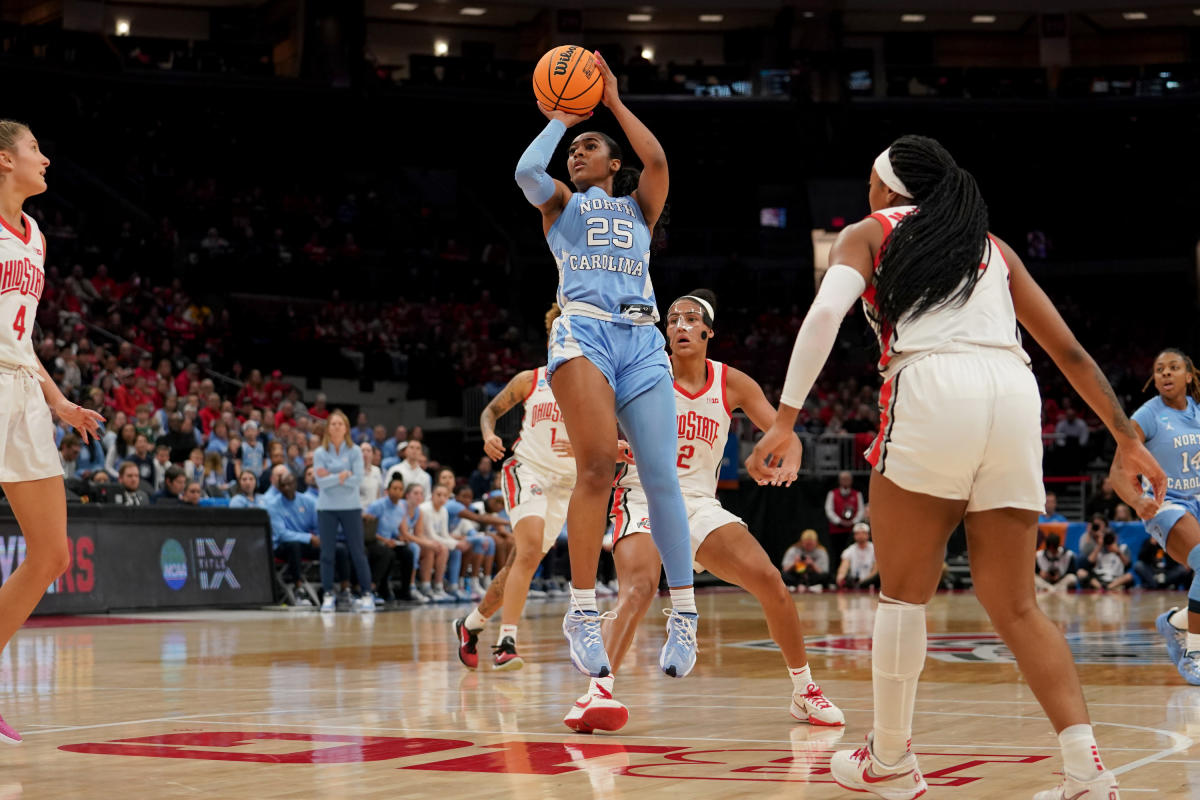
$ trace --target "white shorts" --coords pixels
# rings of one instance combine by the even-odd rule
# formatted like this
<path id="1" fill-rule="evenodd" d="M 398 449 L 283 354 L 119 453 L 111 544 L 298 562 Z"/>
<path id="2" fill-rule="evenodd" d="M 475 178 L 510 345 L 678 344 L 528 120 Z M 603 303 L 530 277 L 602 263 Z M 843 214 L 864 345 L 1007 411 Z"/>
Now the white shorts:
<path id="1" fill-rule="evenodd" d="M 38 380 L 33 375 L 0 367 L 0 483 L 15 483 L 63 476 L 63 468 L 55 443 L 53 421 Z"/>
<path id="2" fill-rule="evenodd" d="M 502 482 L 503 494 L 509 519 L 514 528 L 523 518 L 534 517 L 544 520 L 542 552 L 547 552 L 553 547 L 565 524 L 568 506 L 574 484 L 573 479 L 520 460 L 514 456 L 506 460 L 502 468 Z"/>
<path id="3" fill-rule="evenodd" d="M 880 394 L 880 431 L 865 456 L 874 468 L 905 490 L 942 498 L 967 501 L 967 513 L 1005 507 L 1044 511 L 1045 495 L 1042 475 L 1041 398 L 1033 372 L 1016 354 L 998 349 L 974 348 L 967 351 L 932 354 L 906 366 L 885 382 Z"/>
<path id="4" fill-rule="evenodd" d="M 717 529 L 733 522 L 745 526 L 744 521 L 724 508 L 715 497 L 701 497 L 684 495 L 685 506 L 687 511 L 694 571 L 703 573 L 707 569 L 696 560 L 696 554 L 707 537 Z M 624 537 L 643 533 L 650 534 L 650 524 L 648 507 L 644 493 L 639 489 L 616 487 L 613 492 L 609 517 L 613 525 L 614 546 Z"/>

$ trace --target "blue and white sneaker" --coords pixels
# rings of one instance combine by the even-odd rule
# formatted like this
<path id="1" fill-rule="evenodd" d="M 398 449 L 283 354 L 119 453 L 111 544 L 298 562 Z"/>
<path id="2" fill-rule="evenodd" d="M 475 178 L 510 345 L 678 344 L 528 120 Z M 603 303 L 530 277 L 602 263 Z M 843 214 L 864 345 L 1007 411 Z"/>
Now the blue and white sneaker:
<path id="1" fill-rule="evenodd" d="M 1191 685 L 1200 686 L 1200 651 L 1191 651 L 1184 654 L 1177 663 L 1177 669 L 1180 675 Z"/>
<path id="2" fill-rule="evenodd" d="M 1178 611 L 1178 607 L 1173 607 L 1156 618 L 1156 629 L 1163 636 L 1172 663 L 1178 664 L 1185 653 L 1186 645 L 1186 631 L 1180 630 L 1170 622 L 1172 615 Z"/>
<path id="3" fill-rule="evenodd" d="M 607 677 L 611 672 L 610 662 L 602 641 L 601 620 L 617 618 L 615 612 L 579 611 L 571 610 L 564 616 L 563 632 L 569 644 L 570 657 L 575 667 L 584 674 L 596 678 Z"/>
<path id="4" fill-rule="evenodd" d="M 689 612 L 678 612 L 673 609 L 664 609 L 664 614 L 668 616 L 666 628 L 667 638 L 660 652 L 659 665 L 663 672 L 669 676 L 681 678 L 687 676 L 695 666 L 697 655 L 697 628 L 698 614 Z"/>

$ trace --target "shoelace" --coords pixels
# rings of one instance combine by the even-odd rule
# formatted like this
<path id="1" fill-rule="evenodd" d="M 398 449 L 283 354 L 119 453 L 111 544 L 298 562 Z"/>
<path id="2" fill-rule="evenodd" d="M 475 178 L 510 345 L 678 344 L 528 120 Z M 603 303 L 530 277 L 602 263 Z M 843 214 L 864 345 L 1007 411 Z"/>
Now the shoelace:
<path id="1" fill-rule="evenodd" d="M 807 691 L 803 696 L 805 700 L 822 710 L 828 709 L 833 707 L 831 702 L 824 698 L 822 690 L 814 684 L 810 684 Z"/>
<path id="2" fill-rule="evenodd" d="M 852 754 L 851 758 L 861 764 L 869 755 L 869 747 L 864 745 Z"/>
<path id="3" fill-rule="evenodd" d="M 677 637 L 682 644 L 689 645 L 697 645 L 697 620 L 691 618 L 683 615 L 673 609 L 664 609 L 663 612 L 675 625 L 677 632 Z"/>
<path id="4" fill-rule="evenodd" d="M 602 643 L 600 622 L 604 620 L 614 620 L 618 617 L 615 611 L 608 611 L 601 614 L 588 614 L 581 611 L 572 611 L 569 616 L 574 621 L 581 624 L 584 630 L 583 639 L 584 646 L 589 648 L 603 644 Z"/>

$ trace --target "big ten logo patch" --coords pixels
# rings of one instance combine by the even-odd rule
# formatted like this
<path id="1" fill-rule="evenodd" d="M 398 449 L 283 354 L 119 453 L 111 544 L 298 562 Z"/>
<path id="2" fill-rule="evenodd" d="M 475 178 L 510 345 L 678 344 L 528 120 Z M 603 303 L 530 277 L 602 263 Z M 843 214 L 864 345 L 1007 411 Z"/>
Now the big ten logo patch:
<path id="1" fill-rule="evenodd" d="M 672 780 L 833 783 L 828 760 L 838 743 L 822 737 L 793 739 L 791 748 L 718 748 L 698 749 L 675 745 L 519 741 L 480 743 L 459 739 L 448 739 L 267 732 L 193 731 L 59 746 L 61 751 L 84 754 L 271 764 L 312 765 L 408 761 L 387 767 L 437 773 L 516 774 L 549 776 L 602 771 L 615 777 Z M 924 750 L 917 753 L 926 769 L 925 779 L 932 786 L 963 788 L 991 778 L 1009 778 L 1014 765 L 1034 765 L 1051 758 L 1047 755 L 950 753 Z M 983 785 L 969 790 L 963 796 L 977 796 Z M 452 750 L 465 751 L 448 759 L 443 754 Z"/>

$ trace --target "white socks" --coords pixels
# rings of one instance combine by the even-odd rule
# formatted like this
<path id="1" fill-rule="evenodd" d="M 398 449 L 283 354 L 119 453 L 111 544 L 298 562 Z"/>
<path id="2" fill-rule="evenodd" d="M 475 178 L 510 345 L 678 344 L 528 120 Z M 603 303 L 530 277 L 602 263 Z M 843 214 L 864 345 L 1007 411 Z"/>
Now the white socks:
<path id="1" fill-rule="evenodd" d="M 507 625 L 503 624 L 502 623 L 497 641 L 497 645 L 501 644 L 506 637 L 512 638 L 514 645 L 517 639 L 518 625 Z"/>
<path id="2" fill-rule="evenodd" d="M 1200 651 L 1200 634 L 1189 633 L 1186 634 L 1186 641 L 1185 652 L 1188 653 Z"/>
<path id="3" fill-rule="evenodd" d="M 1095 778 L 1105 769 L 1101 761 L 1091 725 L 1077 724 L 1064 729 L 1058 736 L 1063 756 L 1065 772 L 1075 779 L 1086 782 Z"/>
<path id="4" fill-rule="evenodd" d="M 570 587 L 571 599 L 571 609 L 574 611 L 589 611 L 594 612 L 598 611 L 596 600 L 596 595 L 594 587 L 591 589 L 579 589 L 573 586 Z"/>
<path id="5" fill-rule="evenodd" d="M 873 753 L 884 766 L 898 763 L 909 750 L 917 684 L 924 664 L 927 642 L 925 616 L 925 606 L 898 602 L 880 595 L 874 625 L 872 656 L 875 717 L 874 722 Z"/>
<path id="6" fill-rule="evenodd" d="M 806 694 L 810 691 L 809 687 L 815 685 L 812 678 L 809 666 L 806 664 L 797 668 L 789 667 L 788 669 L 793 685 L 793 694 Z"/>
<path id="7" fill-rule="evenodd" d="M 1188 607 L 1184 606 L 1173 613 L 1169 619 L 1171 625 L 1177 629 L 1183 631 L 1188 631 Z"/>
<path id="8" fill-rule="evenodd" d="M 695 602 L 693 586 L 688 588 L 675 589 L 673 588 L 669 590 L 673 608 L 676 612 L 698 613 Z"/>
<path id="9" fill-rule="evenodd" d="M 464 624 L 467 629 L 473 631 L 481 631 L 486 625 L 488 619 L 480 614 L 477 606 L 466 618 Z"/>

